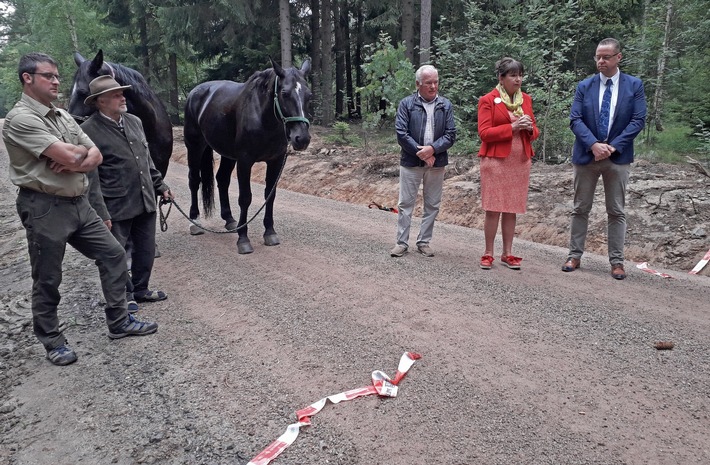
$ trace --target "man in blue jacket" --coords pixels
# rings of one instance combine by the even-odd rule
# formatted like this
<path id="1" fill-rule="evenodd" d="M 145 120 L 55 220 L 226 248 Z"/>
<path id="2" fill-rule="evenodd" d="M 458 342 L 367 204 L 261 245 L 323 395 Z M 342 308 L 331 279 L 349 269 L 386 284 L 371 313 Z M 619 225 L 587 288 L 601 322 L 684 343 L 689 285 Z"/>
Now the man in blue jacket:
<path id="1" fill-rule="evenodd" d="M 606 202 L 608 237 L 608 254 L 613 278 L 620 280 L 626 277 L 624 269 L 624 246 L 626 229 L 625 196 L 631 164 L 634 159 L 634 139 L 644 127 L 646 115 L 646 103 L 643 84 L 639 79 L 621 72 L 618 67 L 622 57 L 619 40 L 607 37 L 598 44 L 594 58 L 599 73 L 583 81 L 578 85 L 571 109 L 570 127 L 576 137 L 573 151 L 574 187 L 574 205 L 572 214 L 570 247 L 567 260 L 561 270 L 569 272 L 579 268 L 587 234 L 588 220 L 598 179 L 602 177 Z"/>
<path id="2" fill-rule="evenodd" d="M 398 205 L 398 222 L 396 244 L 389 254 L 393 257 L 401 257 L 407 252 L 412 213 L 415 205 L 419 186 L 423 184 L 423 203 L 424 209 L 420 231 L 416 243 L 418 251 L 426 257 L 433 257 L 434 253 L 429 244 L 432 238 L 434 224 L 441 202 L 445 167 L 448 163 L 448 150 L 455 142 L 456 132 L 451 101 L 438 94 L 439 81 L 438 72 L 432 65 L 424 65 L 415 72 L 415 81 L 417 92 L 403 99 L 399 104 L 395 124 L 398 142 L 401 148 L 400 167 L 400 189 Z"/>

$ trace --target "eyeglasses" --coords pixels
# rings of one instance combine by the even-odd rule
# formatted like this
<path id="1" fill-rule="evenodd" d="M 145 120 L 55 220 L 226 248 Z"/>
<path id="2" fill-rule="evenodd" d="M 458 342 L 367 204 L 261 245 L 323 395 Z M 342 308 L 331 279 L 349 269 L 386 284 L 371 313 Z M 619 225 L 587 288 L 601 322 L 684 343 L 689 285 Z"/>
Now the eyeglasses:
<path id="1" fill-rule="evenodd" d="M 61 79 L 60 75 L 52 73 L 46 72 L 33 72 L 27 74 L 38 75 L 39 75 L 50 81 L 54 78 L 58 81 L 62 80 Z"/>
<path id="2" fill-rule="evenodd" d="M 617 52 L 617 53 L 610 55 L 595 55 L 593 58 L 595 62 L 598 62 L 602 60 L 607 61 L 608 61 L 619 54 L 621 52 Z"/>

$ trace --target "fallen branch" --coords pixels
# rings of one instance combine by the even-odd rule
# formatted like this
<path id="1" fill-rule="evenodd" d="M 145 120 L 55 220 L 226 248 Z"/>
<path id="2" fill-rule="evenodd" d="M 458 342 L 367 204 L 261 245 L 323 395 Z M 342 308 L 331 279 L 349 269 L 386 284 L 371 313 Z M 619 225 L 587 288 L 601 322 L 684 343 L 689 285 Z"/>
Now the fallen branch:
<path id="1" fill-rule="evenodd" d="M 697 207 L 696 209 L 695 203 L 693 197 L 689 194 L 687 194 L 687 195 L 691 202 L 691 204 L 693 208 L 694 214 L 698 215 Z"/>
<path id="2" fill-rule="evenodd" d="M 689 156 L 686 156 L 687 162 L 693 166 L 698 172 L 708 177 L 710 177 L 710 172 L 704 167 L 702 163 L 697 160 L 696 160 Z"/>

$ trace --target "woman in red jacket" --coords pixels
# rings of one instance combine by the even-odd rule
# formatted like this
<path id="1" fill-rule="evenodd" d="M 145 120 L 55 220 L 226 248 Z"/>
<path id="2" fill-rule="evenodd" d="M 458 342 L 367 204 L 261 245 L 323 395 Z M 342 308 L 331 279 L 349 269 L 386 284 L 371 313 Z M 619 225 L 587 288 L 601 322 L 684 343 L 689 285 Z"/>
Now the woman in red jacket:
<path id="1" fill-rule="evenodd" d="M 500 220 L 501 223 L 503 246 L 501 260 L 508 268 L 519 269 L 522 258 L 512 255 L 512 248 L 517 214 L 526 212 L 529 178 L 533 153 L 531 142 L 540 135 L 533 114 L 531 97 L 520 90 L 525 69 L 521 63 L 511 58 L 506 57 L 498 61 L 495 66 L 499 83 L 492 91 L 480 98 L 478 109 L 478 131 L 482 144 L 479 151 L 482 207 L 486 212 L 484 225 L 485 249 L 480 265 L 482 269 L 490 269 L 494 260 L 494 242 Z"/>

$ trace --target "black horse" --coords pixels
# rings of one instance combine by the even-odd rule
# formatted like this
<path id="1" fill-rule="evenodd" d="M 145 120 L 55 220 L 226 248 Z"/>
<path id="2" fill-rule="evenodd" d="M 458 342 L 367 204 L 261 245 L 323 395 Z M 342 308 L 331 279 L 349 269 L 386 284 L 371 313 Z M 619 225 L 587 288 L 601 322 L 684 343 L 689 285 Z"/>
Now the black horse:
<path id="1" fill-rule="evenodd" d="M 84 120 L 95 111 L 95 107 L 85 105 L 84 101 L 89 94 L 89 83 L 95 78 L 101 75 L 111 75 L 120 85 L 132 85 L 124 92 L 127 102 L 128 112 L 137 116 L 141 119 L 149 146 L 151 157 L 157 169 L 165 177 L 173 147 L 173 139 L 172 126 L 166 108 L 139 72 L 122 65 L 103 61 L 103 50 L 99 50 L 94 59 L 90 61 L 83 58 L 77 51 L 73 56 L 78 68 L 74 76 L 68 110 L 71 115 L 80 122 Z"/>
<path id="2" fill-rule="evenodd" d="M 297 151 L 306 149 L 310 143 L 309 122 L 305 115 L 311 92 L 305 80 L 310 68 L 310 61 L 306 60 L 300 69 L 292 68 L 285 69 L 272 61 L 272 68 L 254 73 L 244 84 L 231 81 L 210 81 L 198 85 L 188 95 L 185 108 L 184 139 L 188 154 L 189 186 L 191 193 L 190 219 L 199 219 L 198 191 L 202 183 L 202 196 L 205 213 L 209 217 L 213 208 L 214 175 L 213 168 L 213 150 L 221 156 L 216 176 L 222 217 L 228 230 L 238 230 L 238 253 L 243 254 L 254 252 L 247 234 L 247 213 L 252 200 L 250 180 L 252 167 L 256 162 L 266 162 L 265 191 L 264 241 L 266 245 L 278 245 L 280 241 L 273 227 L 273 206 L 278 178 L 285 161 L 288 143 Z M 239 193 L 240 218 L 237 224 L 232 215 L 228 195 L 231 174 L 236 165 Z M 201 229 L 191 227 L 191 233 L 200 235 Z"/>

